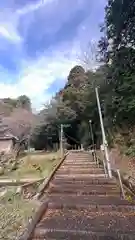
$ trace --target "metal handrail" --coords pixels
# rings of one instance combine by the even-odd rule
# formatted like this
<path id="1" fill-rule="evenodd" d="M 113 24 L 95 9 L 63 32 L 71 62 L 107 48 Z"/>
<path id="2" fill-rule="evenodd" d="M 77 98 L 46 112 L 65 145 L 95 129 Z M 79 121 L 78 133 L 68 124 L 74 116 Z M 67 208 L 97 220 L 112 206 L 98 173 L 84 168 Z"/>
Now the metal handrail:
<path id="1" fill-rule="evenodd" d="M 105 162 L 105 159 L 103 157 L 103 164 L 104 170 L 106 177 L 108 176 L 107 169 Z"/>
<path id="2" fill-rule="evenodd" d="M 87 148 L 89 152 L 90 149 L 92 151 L 93 150 L 92 154 L 94 162 L 96 162 L 99 166 L 99 162 L 96 154 L 96 144 L 92 145 L 94 144 L 91 145 Z"/>
<path id="3" fill-rule="evenodd" d="M 130 184 L 129 180 L 132 179 L 133 181 L 134 182 L 135 182 L 135 178 L 131 176 L 129 176 L 127 180 L 128 180 L 129 188 L 126 184 L 125 181 L 122 176 L 120 169 L 118 169 L 111 167 L 111 170 L 113 174 L 119 181 L 120 188 L 121 190 L 122 198 L 125 199 L 126 199 L 126 195 L 124 190 L 125 188 L 125 187 L 130 191 L 131 191 L 134 196 L 135 196 L 135 194 L 133 190 L 132 189 L 132 184 L 131 182 L 131 187 L 130 189 Z M 104 155 L 103 158 L 100 158 L 98 157 L 99 162 L 101 162 L 104 168 L 105 175 L 108 176 L 108 171 L 105 160 Z"/>
<path id="4" fill-rule="evenodd" d="M 120 171 L 120 169 L 113 169 L 111 166 L 111 171 L 113 171 L 113 170 L 117 172 L 117 174 L 119 182 L 122 195 L 123 199 L 127 199 L 126 198 L 124 190 L 121 176 Z M 103 159 L 103 165 L 105 166 L 104 169 L 106 173 L 107 173 L 107 167 L 106 166 L 104 156 Z M 107 175 L 108 175 L 109 174 L 107 174 Z"/>
<path id="5" fill-rule="evenodd" d="M 135 181 L 135 178 L 131 176 L 129 176 L 129 179 L 133 179 L 131 180 Z"/>
<path id="6" fill-rule="evenodd" d="M 105 175 L 108 176 L 108 172 L 107 169 L 108 171 L 107 166 L 105 160 L 105 158 L 104 151 L 101 151 L 103 156 L 103 160 L 102 160 L 104 168 Z"/>

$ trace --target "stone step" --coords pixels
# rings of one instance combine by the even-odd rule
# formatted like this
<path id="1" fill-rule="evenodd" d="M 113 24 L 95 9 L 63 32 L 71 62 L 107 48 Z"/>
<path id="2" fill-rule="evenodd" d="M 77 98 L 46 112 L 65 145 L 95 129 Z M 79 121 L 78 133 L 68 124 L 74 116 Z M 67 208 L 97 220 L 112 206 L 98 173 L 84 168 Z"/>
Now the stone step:
<path id="1" fill-rule="evenodd" d="M 96 163 L 92 162 L 88 162 L 90 163 L 81 163 L 83 164 L 79 163 L 81 164 L 77 163 L 73 164 L 74 163 L 65 163 L 60 167 L 62 168 L 67 167 L 71 167 L 75 168 L 80 167 L 97 167 Z"/>
<path id="2" fill-rule="evenodd" d="M 73 160 L 76 159 L 83 159 L 87 160 L 88 159 L 92 159 L 92 156 L 94 155 L 90 154 L 84 155 L 80 155 L 76 154 L 78 155 L 70 156 L 71 155 L 67 156 Z"/>
<path id="3" fill-rule="evenodd" d="M 105 174 L 86 174 L 88 173 L 84 174 L 79 174 L 75 173 L 77 174 L 71 174 L 73 175 L 58 173 L 60 174 L 57 173 L 55 177 L 56 179 L 61 177 L 61 178 L 65 179 L 76 178 L 78 179 L 79 177 L 82 178 L 88 179 L 93 178 L 103 178 L 101 177 L 106 178 Z"/>
<path id="4" fill-rule="evenodd" d="M 88 191 L 90 192 L 82 191 L 78 192 L 73 189 L 71 190 L 60 190 L 60 191 L 53 189 L 55 190 L 51 190 L 47 192 L 43 192 L 46 193 L 53 194 L 57 194 L 58 196 L 58 193 L 60 197 L 61 194 L 70 195 L 80 196 L 78 195 L 83 196 L 98 196 L 98 197 L 102 196 L 100 197 L 104 196 L 113 197 L 113 196 L 117 197 L 118 195 L 120 198 L 120 193 L 118 191 L 114 192 L 106 192 L 102 191 L 104 192 L 98 192 L 100 193 L 96 192 Z"/>
<path id="5" fill-rule="evenodd" d="M 80 156 L 76 156 L 70 157 L 69 155 L 68 159 L 67 157 L 65 161 L 72 161 L 81 160 L 79 161 L 83 160 L 81 161 L 87 160 L 85 161 L 89 160 L 92 161 L 93 160 L 93 156 L 91 155 L 87 156 L 83 157 L 85 156 L 78 157 Z"/>
<path id="6" fill-rule="evenodd" d="M 92 154 L 81 155 L 77 154 L 78 155 L 75 154 L 73 155 L 68 155 L 68 158 L 66 159 L 73 159 L 71 160 L 78 159 L 88 159 L 92 158 Z"/>
<path id="7" fill-rule="evenodd" d="M 90 160 L 92 159 L 85 159 L 87 160 L 83 159 L 82 160 L 80 159 L 81 160 L 77 159 L 72 160 L 74 159 L 70 160 L 66 160 L 65 163 L 88 163 L 88 164 L 92 162 L 93 163 L 95 162 Z"/>
<path id="8" fill-rule="evenodd" d="M 96 186 L 93 187 L 93 185 L 89 186 L 85 186 L 79 187 L 81 186 L 77 187 L 76 185 L 67 186 L 67 187 L 61 185 L 58 185 L 54 186 L 50 186 L 48 190 L 48 193 L 53 193 L 51 194 L 55 193 L 66 194 L 70 194 L 74 193 L 73 194 L 94 195 L 98 194 L 101 195 L 107 195 L 111 194 L 114 195 L 112 194 L 120 195 L 120 190 L 116 188 L 117 187 L 111 188 L 112 187 L 108 188 L 104 187 Z"/>
<path id="9" fill-rule="evenodd" d="M 96 163 L 90 162 L 89 161 L 85 162 L 87 161 L 81 162 L 75 161 L 77 162 L 66 162 L 62 165 L 67 165 L 74 166 L 81 165 L 88 166 L 86 165 L 91 166 L 94 164 L 96 165 Z"/>
<path id="10" fill-rule="evenodd" d="M 65 164 L 61 166 L 61 169 L 66 168 L 70 168 L 74 169 L 79 168 L 81 169 L 86 168 L 100 168 L 95 164 Z M 102 166 L 99 167 L 102 168 Z"/>
<path id="11" fill-rule="evenodd" d="M 65 165 L 61 166 L 60 170 L 61 169 L 62 170 L 66 170 L 64 169 L 69 170 L 69 169 L 72 170 L 82 170 L 82 171 L 86 169 L 86 170 L 89 169 L 95 169 L 93 170 L 100 169 L 104 169 L 101 167 L 96 166 L 96 163 L 95 165 L 91 164 L 93 165 L 88 165 L 82 164 L 84 165 L 80 165 L 74 166 L 75 165 L 71 166 L 73 165 L 69 166 Z"/>
<path id="12" fill-rule="evenodd" d="M 104 170 L 103 169 L 95 168 L 96 169 L 92 168 L 79 169 L 75 169 L 69 168 L 71 169 L 59 169 L 57 172 L 57 174 L 86 174 L 84 173 L 89 174 L 100 174 L 104 173 Z"/>
<path id="13" fill-rule="evenodd" d="M 115 179 L 111 179 L 111 180 L 107 178 L 88 178 L 90 179 L 82 178 L 74 178 L 70 177 L 69 179 L 64 179 L 60 177 L 60 178 L 57 177 L 56 179 L 55 176 L 51 182 L 53 184 L 75 184 L 82 185 L 80 184 L 89 185 L 106 185 L 113 186 L 115 185 L 116 187 L 116 181 Z"/>
<path id="14" fill-rule="evenodd" d="M 84 195 L 84 196 L 72 194 L 67 195 L 61 194 L 62 195 L 56 194 L 50 194 L 52 195 L 46 194 L 42 199 L 43 202 L 48 196 L 50 204 L 51 202 L 54 203 L 54 202 L 58 203 L 58 202 L 62 204 L 66 203 L 70 204 L 74 203 L 76 205 L 87 205 L 92 206 L 90 205 L 96 206 L 100 205 L 101 206 L 111 205 L 112 206 L 127 206 L 132 207 L 135 212 L 135 207 L 133 203 L 129 202 L 126 200 L 121 199 L 119 196 L 94 196 Z"/>
<path id="15" fill-rule="evenodd" d="M 101 184 L 93 184 L 95 185 L 88 183 L 83 182 L 79 182 L 71 181 L 70 183 L 60 182 L 56 184 L 53 181 L 51 182 L 49 187 L 57 188 L 61 187 L 62 188 L 69 189 L 73 187 L 74 187 L 78 190 L 80 190 L 84 188 L 87 189 L 92 190 L 96 189 L 95 190 L 99 189 L 97 190 L 103 189 L 107 191 L 112 190 L 120 189 L 120 187 L 115 184 L 107 184 L 109 185 L 105 184 L 107 185 Z"/>
<path id="16" fill-rule="evenodd" d="M 73 230 L 68 230 L 68 231 L 65 229 L 49 229 L 37 228 L 35 232 L 33 240 L 39 240 L 43 239 L 50 240 L 134 240 L 134 233 L 127 233 L 121 232 L 123 233 L 117 233 L 115 230 L 107 233 L 105 232 L 93 232 L 89 230 L 90 231 L 85 231 L 77 230 L 79 231 Z"/>
<path id="17" fill-rule="evenodd" d="M 71 209 L 81 211 L 79 210 L 88 209 L 90 213 L 91 212 L 121 212 L 126 213 L 128 212 L 133 213 L 135 211 L 135 207 L 134 206 L 124 205 L 109 205 L 109 202 L 108 205 L 90 205 L 89 202 L 83 202 L 85 201 L 79 202 L 80 201 L 69 202 L 65 201 L 63 202 L 58 198 L 60 197 L 55 198 L 55 201 L 51 200 L 51 196 L 50 199 L 48 196 L 49 202 L 48 207 L 51 209 L 69 209 L 67 210 Z"/>
<path id="18" fill-rule="evenodd" d="M 48 209 L 48 210 L 45 215 L 37 226 L 37 227 L 41 228 L 54 229 L 61 229 L 64 231 L 72 230 L 73 231 L 86 231 L 103 232 L 105 231 L 107 235 L 110 231 L 114 231 L 118 233 L 118 232 L 135 233 L 135 212 L 133 212 L 133 214 L 129 213 L 125 213 L 125 214 L 118 212 L 112 212 L 108 213 L 104 212 L 91 212 L 87 209 L 79 210 L 81 211 L 73 210 L 60 210 Z"/>

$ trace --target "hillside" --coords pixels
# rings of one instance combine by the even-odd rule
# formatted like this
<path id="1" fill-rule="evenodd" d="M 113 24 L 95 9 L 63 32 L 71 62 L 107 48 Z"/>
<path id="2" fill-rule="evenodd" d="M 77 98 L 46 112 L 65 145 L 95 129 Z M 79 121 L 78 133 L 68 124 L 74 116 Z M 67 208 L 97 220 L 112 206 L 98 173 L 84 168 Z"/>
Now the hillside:
<path id="1" fill-rule="evenodd" d="M 4 99 L 0 99 L 0 113 L 2 113 L 5 117 L 10 116 L 11 113 L 13 109 L 13 106 L 11 104 L 7 103 L 5 103 Z"/>
<path id="2" fill-rule="evenodd" d="M 7 130 L 11 132 L 12 134 L 16 136 L 20 139 L 26 135 L 28 135 L 32 126 L 33 125 L 36 118 L 36 115 L 33 114 L 31 108 L 31 104 L 30 100 L 27 96 L 23 95 L 24 96 L 21 96 L 16 99 L 7 98 L 3 99 L 0 99 L 0 114 L 3 124 L 7 126 Z"/>

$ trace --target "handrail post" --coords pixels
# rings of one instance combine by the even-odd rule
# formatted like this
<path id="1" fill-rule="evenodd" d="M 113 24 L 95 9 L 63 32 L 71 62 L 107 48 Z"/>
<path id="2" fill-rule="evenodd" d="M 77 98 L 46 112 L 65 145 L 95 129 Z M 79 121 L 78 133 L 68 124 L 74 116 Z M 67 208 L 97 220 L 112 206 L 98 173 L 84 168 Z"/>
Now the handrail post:
<path id="1" fill-rule="evenodd" d="M 106 178 L 108 174 L 107 175 L 107 171 L 105 161 L 104 156 L 103 159 L 103 165 Z"/>
<path id="2" fill-rule="evenodd" d="M 97 164 L 96 150 L 94 141 L 94 137 L 92 125 L 92 120 L 89 120 L 90 132 L 91 137 L 92 141 L 92 153 L 93 159 Z"/>
<path id="3" fill-rule="evenodd" d="M 120 171 L 121 170 L 117 169 L 118 178 L 120 183 L 120 186 L 123 198 L 123 199 L 127 198 L 125 196 L 125 194 L 123 186 L 121 177 L 120 172 Z"/>
<path id="4" fill-rule="evenodd" d="M 95 161 L 99 166 L 99 163 L 96 151 L 96 144 L 94 144 L 94 151 Z"/>
<path id="5" fill-rule="evenodd" d="M 107 178 L 108 173 L 107 175 L 107 171 L 106 166 L 105 159 L 104 146 L 102 145 L 101 144 L 100 149 L 101 153 L 103 157 L 103 161 L 104 171 Z"/>
<path id="6" fill-rule="evenodd" d="M 92 153 L 93 161 L 95 161 L 95 156 L 93 148 L 92 151 L 91 149 Z"/>

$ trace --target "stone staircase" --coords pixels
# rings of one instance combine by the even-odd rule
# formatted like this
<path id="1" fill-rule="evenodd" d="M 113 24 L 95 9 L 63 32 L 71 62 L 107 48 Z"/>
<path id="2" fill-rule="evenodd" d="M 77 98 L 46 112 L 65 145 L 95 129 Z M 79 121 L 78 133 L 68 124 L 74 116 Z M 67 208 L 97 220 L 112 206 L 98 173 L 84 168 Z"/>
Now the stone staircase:
<path id="1" fill-rule="evenodd" d="M 36 226 L 35 230 L 32 235 L 31 239 L 39 239 L 58 240 L 62 239 L 73 240 L 87 239 L 102 240 L 131 240 L 135 239 L 135 206 L 120 197 L 120 189 L 115 180 L 113 179 L 106 178 L 103 169 L 97 167 L 89 153 L 81 152 L 71 152 L 66 158 L 64 162 L 55 174 L 41 200 L 44 201 L 48 198 L 48 209 L 43 215 L 41 220 Z"/>

